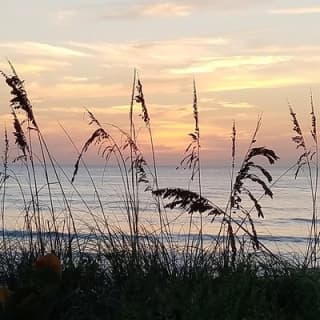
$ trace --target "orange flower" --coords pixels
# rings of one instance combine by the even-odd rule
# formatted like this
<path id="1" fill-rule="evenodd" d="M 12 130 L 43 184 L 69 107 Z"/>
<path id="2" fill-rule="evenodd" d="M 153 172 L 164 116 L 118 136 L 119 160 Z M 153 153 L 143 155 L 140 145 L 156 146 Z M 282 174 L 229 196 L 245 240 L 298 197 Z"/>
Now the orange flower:
<path id="1" fill-rule="evenodd" d="M 34 268 L 39 271 L 42 270 L 51 270 L 60 275 L 61 273 L 61 263 L 59 259 L 54 253 L 50 253 L 43 256 L 38 257 L 34 265 Z"/>
<path id="2" fill-rule="evenodd" d="M 12 295 L 12 291 L 11 291 L 6 287 L 0 287 L 0 304 L 1 302 L 2 306 L 6 306 L 5 305 L 8 301 L 11 295 Z"/>

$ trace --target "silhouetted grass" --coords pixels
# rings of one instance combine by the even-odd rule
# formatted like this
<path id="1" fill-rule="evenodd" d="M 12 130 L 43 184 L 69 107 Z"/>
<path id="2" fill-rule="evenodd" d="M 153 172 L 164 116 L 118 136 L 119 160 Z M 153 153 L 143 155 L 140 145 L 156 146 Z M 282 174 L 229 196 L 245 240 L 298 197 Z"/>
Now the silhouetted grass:
<path id="1" fill-rule="evenodd" d="M 25 319 L 26 315 L 31 319 L 224 319 L 317 319 L 320 311 L 320 270 L 314 270 L 275 266 L 272 260 L 264 261 L 264 265 L 254 258 L 237 256 L 233 267 L 226 267 L 220 257 L 210 254 L 204 255 L 200 262 L 186 268 L 180 263 L 179 258 L 162 251 L 163 248 L 149 245 L 142 247 L 139 260 L 133 259 L 131 252 L 124 250 L 106 252 L 97 256 L 85 255 L 75 263 L 68 261 L 64 264 L 61 278 L 57 278 L 50 274 L 40 275 L 30 266 L 30 258 L 27 254 L 12 263 L 15 268 L 1 272 L 13 293 L 1 313 L 9 319 Z M 53 282 L 50 277 L 54 277 Z"/>
<path id="2" fill-rule="evenodd" d="M 89 124 L 94 127 L 93 132 L 80 149 L 76 146 L 67 130 L 63 129 L 77 153 L 73 175 L 69 177 L 50 152 L 21 79 L 10 63 L 13 76 L 2 73 L 12 93 L 10 104 L 13 117 L 14 139 L 19 151 L 14 160 L 25 168 L 29 190 L 24 190 L 17 175 L 9 167 L 9 139 L 5 130 L 5 146 L 0 184 L 2 194 L 1 201 L 2 236 L 0 252 L 0 319 L 238 319 L 317 319 L 320 314 L 320 271 L 317 264 L 317 252 L 318 244 L 316 204 L 318 172 L 313 178 L 311 168 L 313 154 L 307 149 L 302 130 L 294 112 L 290 109 L 296 135 L 293 139 L 304 151 L 297 164 L 297 171 L 306 163 L 309 169 L 313 204 L 312 223 L 309 242 L 304 263 L 272 252 L 260 241 L 254 220 L 264 218 L 264 213 L 260 201 L 263 196 L 273 197 L 271 173 L 257 159 L 264 159 L 271 165 L 279 158 L 272 149 L 257 145 L 257 136 L 261 123 L 259 118 L 247 151 L 236 173 L 236 151 L 237 133 L 235 121 L 232 126 L 231 143 L 231 172 L 230 195 L 223 209 L 203 194 L 201 180 L 199 108 L 196 87 L 194 81 L 192 112 L 194 120 L 194 129 L 180 165 L 191 170 L 190 181 L 196 180 L 196 189 L 164 188 L 159 186 L 156 157 L 156 146 L 153 140 L 151 124 L 152 116 L 148 110 L 141 80 L 135 70 L 129 112 L 129 133 L 113 124 L 102 123 L 88 110 Z M 111 223 L 94 180 L 82 157 L 93 146 L 107 166 L 111 159 L 116 163 L 122 183 L 122 199 L 127 216 L 128 233 Z M 17 184 L 23 206 L 24 223 L 20 236 L 10 237 L 6 235 L 6 185 L 9 180 Z M 186 244 L 173 242 L 166 210 L 178 209 L 191 217 Z M 159 229 L 146 230 L 140 221 L 140 210 L 141 193 L 149 192 L 156 205 L 155 214 L 159 215 Z M 73 209 L 65 191 L 66 182 L 83 204 L 91 222 L 86 234 L 79 231 L 74 217 L 77 213 Z M 137 103 L 140 107 L 142 122 L 148 133 L 152 154 L 152 163 L 150 168 L 138 142 L 133 114 Z M 80 166 L 84 167 L 89 177 L 98 204 L 96 210 L 92 209 L 82 196 L 75 183 Z M 219 226 L 219 232 L 213 243 L 205 247 L 203 241 L 203 222 L 205 218 Z M 52 184 L 58 184 L 62 207 L 57 207 L 52 194 Z M 47 204 L 49 215 L 43 211 L 40 196 L 40 190 L 46 190 L 49 200 Z M 312 139 L 317 146 L 316 118 L 312 101 Z M 200 224 L 196 233 L 192 235 L 191 226 L 194 214 L 200 214 Z M 46 184 L 41 186 L 35 168 L 36 163 L 40 165 Z M 250 188 L 252 183 L 260 187 L 262 193 L 259 198 Z M 251 210 L 246 209 L 244 202 L 251 204 Z M 34 151 L 39 150 L 40 156 Z"/>

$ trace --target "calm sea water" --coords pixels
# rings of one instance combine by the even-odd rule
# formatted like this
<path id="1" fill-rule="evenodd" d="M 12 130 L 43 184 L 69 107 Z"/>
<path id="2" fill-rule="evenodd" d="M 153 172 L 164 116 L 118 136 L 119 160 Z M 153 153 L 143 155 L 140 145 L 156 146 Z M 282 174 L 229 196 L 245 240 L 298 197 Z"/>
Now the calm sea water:
<path id="1" fill-rule="evenodd" d="M 302 172 L 299 178 L 294 179 L 294 172 L 289 170 L 272 188 L 274 195 L 273 199 L 264 197 L 261 201 L 265 219 L 258 218 L 253 210 L 253 215 L 259 237 L 268 245 L 283 250 L 301 252 L 305 249 L 308 232 L 311 220 L 311 200 L 310 187 L 306 175 Z M 99 219 L 102 215 L 97 198 L 90 177 L 84 169 L 80 168 L 73 188 L 68 181 L 72 175 L 73 167 L 64 165 L 58 172 L 60 181 L 64 187 L 66 197 L 73 213 L 80 232 L 87 232 L 89 227 L 94 225 L 92 218 L 92 213 Z M 97 189 L 107 217 L 111 225 L 118 226 L 123 230 L 128 230 L 127 216 L 124 204 L 124 189 L 120 173 L 116 167 L 90 167 L 89 171 Z M 5 201 L 5 224 L 7 230 L 21 230 L 23 226 L 25 207 L 31 205 L 30 184 L 25 169 L 15 165 L 10 172 L 12 178 L 7 182 Z M 202 194 L 224 209 L 226 207 L 230 191 L 230 168 L 202 168 Z M 190 183 L 190 172 L 186 170 L 177 170 L 173 167 L 158 167 L 159 187 L 175 187 L 188 188 L 197 191 L 197 183 Z M 141 185 L 140 210 L 140 224 L 148 230 L 157 230 L 159 226 L 159 219 L 155 209 L 155 203 L 149 193 L 143 191 L 145 186 Z M 51 168 L 49 174 L 50 186 L 57 217 L 62 224 L 65 217 L 65 204 L 56 178 Z M 171 229 L 178 239 L 188 232 L 189 216 L 179 211 L 167 211 L 168 219 L 171 223 Z M 41 208 L 45 218 L 50 204 L 45 178 L 42 168 L 36 167 L 37 186 Z M 218 222 L 211 223 L 211 217 L 204 217 L 204 232 L 206 241 L 212 240 L 217 233 L 219 226 Z M 285 172 L 286 168 L 269 168 L 275 180 Z M 256 196 L 263 194 L 261 187 L 252 185 L 251 189 Z M 196 214 L 194 220 L 193 232 L 197 232 L 198 222 Z M 243 203 L 249 210 L 252 205 L 248 202 Z"/>

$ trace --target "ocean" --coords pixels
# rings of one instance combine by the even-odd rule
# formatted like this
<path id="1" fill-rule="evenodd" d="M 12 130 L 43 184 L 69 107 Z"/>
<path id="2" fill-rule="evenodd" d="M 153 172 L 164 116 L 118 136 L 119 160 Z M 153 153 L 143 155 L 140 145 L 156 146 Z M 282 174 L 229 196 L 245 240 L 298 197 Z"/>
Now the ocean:
<path id="1" fill-rule="evenodd" d="M 126 232 L 128 231 L 128 220 L 125 206 L 124 187 L 120 172 L 117 167 L 88 166 L 90 177 L 83 167 L 80 167 L 73 186 L 69 183 L 73 172 L 73 166 L 63 166 L 57 169 L 59 180 L 55 176 L 53 170 L 49 168 L 49 177 L 52 203 L 55 209 L 55 216 L 62 226 L 66 218 L 66 200 L 74 216 L 78 232 L 87 233 L 94 225 L 93 216 L 101 221 L 102 215 L 99 200 L 101 201 L 109 224 Z M 305 251 L 312 215 L 312 202 L 309 181 L 306 172 L 302 171 L 296 180 L 294 176 L 294 169 L 286 172 L 287 168 L 269 167 L 270 171 L 276 183 L 272 186 L 273 198 L 265 196 L 260 201 L 265 218 L 259 218 L 256 212 L 252 210 L 252 215 L 259 238 L 266 245 L 275 250 L 294 252 L 300 254 Z M 32 209 L 30 185 L 35 189 L 34 183 L 30 183 L 24 166 L 14 165 L 9 170 L 10 177 L 7 181 L 4 196 L 4 216 L 5 228 L 9 234 L 23 229 L 24 219 L 26 208 Z M 226 207 L 230 193 L 230 168 L 219 167 L 215 168 L 202 168 L 201 175 L 202 195 L 222 208 Z M 197 181 L 190 181 L 190 171 L 167 166 L 158 166 L 159 188 L 176 187 L 198 191 Z M 144 191 L 145 185 L 141 183 L 140 188 L 139 202 L 140 210 L 139 221 L 142 229 L 153 231 L 159 230 L 159 220 L 154 199 L 148 191 Z M 177 241 L 184 241 L 185 237 L 189 230 L 190 215 L 178 210 L 167 210 L 167 217 L 170 222 L 170 229 Z M 35 171 L 39 201 L 45 224 L 46 216 L 50 220 L 50 208 L 51 204 L 43 168 L 36 166 Z M 203 221 L 204 225 L 203 232 L 205 241 L 209 243 L 214 240 L 219 228 L 219 219 L 211 222 L 212 217 L 204 215 Z M 194 213 L 192 231 L 196 235 L 199 225 L 199 215 Z M 258 197 L 264 194 L 260 186 L 251 184 L 250 189 Z M 243 206 L 248 209 L 252 208 L 252 203 L 243 197 Z M 59 183 L 64 187 L 65 200 L 61 193 Z M 100 195 L 98 200 L 95 187 Z M 3 186 L 1 198 L 3 202 Z"/>

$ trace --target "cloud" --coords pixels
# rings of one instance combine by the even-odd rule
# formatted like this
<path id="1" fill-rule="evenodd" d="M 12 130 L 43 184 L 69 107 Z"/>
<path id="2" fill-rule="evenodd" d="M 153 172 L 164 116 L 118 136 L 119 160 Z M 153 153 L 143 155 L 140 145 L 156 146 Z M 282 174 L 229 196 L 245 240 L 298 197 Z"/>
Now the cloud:
<path id="1" fill-rule="evenodd" d="M 46 86 L 42 84 L 35 82 L 31 82 L 28 86 L 29 91 L 31 96 L 37 99 L 41 99 L 56 98 L 60 99 L 71 98 L 75 99 L 84 98 L 102 98 L 106 97 L 123 96 L 128 94 L 128 88 L 121 84 L 117 83 L 111 85 L 100 83 L 86 83 L 78 82 L 60 83 L 52 85 Z"/>
<path id="2" fill-rule="evenodd" d="M 144 17 L 182 17 L 189 16 L 196 12 L 209 10 L 213 13 L 220 12 L 240 12 L 244 11 L 246 12 L 250 9 L 265 3 L 270 3 L 270 1 L 262 0 L 226 0 L 222 1 L 212 0 L 196 0 L 198 1 L 190 0 L 177 0 L 175 1 L 168 1 L 160 3 L 157 1 L 148 1 L 142 2 L 132 1 L 132 3 L 124 5 L 114 5 L 110 4 L 103 15 L 103 19 L 134 19 Z"/>
<path id="3" fill-rule="evenodd" d="M 68 99 L 69 100 L 94 99 L 99 100 L 108 97 L 114 101 L 128 95 L 131 85 L 132 68 L 136 66 L 145 85 L 145 91 L 152 100 L 157 97 L 156 104 L 162 104 L 169 96 L 173 105 L 181 102 L 176 98 L 192 92 L 192 76 L 195 75 L 201 92 L 215 92 L 261 88 L 287 87 L 315 83 L 319 83 L 319 76 L 313 71 L 320 63 L 319 57 L 320 47 L 315 46 L 305 47 L 291 45 L 285 46 L 276 45 L 251 48 L 246 46 L 238 39 L 222 37 L 190 37 L 165 40 L 152 41 L 118 42 L 76 42 L 62 43 L 52 47 L 67 49 L 60 51 L 61 55 L 66 55 L 63 59 L 54 55 L 55 50 L 48 50 L 45 46 L 44 53 L 48 57 L 36 56 L 32 59 L 30 55 L 24 56 L 24 50 L 17 52 L 13 60 L 24 62 L 16 65 L 18 72 L 26 79 L 33 98 L 44 101 Z M 25 48 L 25 42 L 16 42 L 16 48 Z M 80 53 L 75 60 L 72 53 Z M 31 45 L 33 51 L 38 46 Z M 244 110 L 249 106 L 241 105 Z M 163 91 L 167 95 L 160 96 Z M 230 109 L 235 107 L 227 104 Z M 32 74 L 26 77 L 24 73 Z M 237 51 L 237 55 L 232 54 Z"/>
<path id="4" fill-rule="evenodd" d="M 38 109 L 37 112 L 46 114 L 51 113 L 67 114 L 68 116 L 69 114 L 72 119 L 74 116 L 74 114 L 80 114 L 87 113 L 85 108 L 83 107 L 77 107 L 71 106 L 67 107 L 63 107 L 49 106 L 51 107 L 43 108 L 43 107 Z M 89 110 L 91 112 L 98 115 L 102 114 L 107 115 L 119 115 L 128 114 L 129 110 L 129 105 L 116 105 L 112 106 L 109 105 L 102 107 L 90 107 Z"/>
<path id="5" fill-rule="evenodd" d="M 206 73 L 214 71 L 218 69 L 225 69 L 238 67 L 243 66 L 249 66 L 266 65 L 275 64 L 281 62 L 288 61 L 292 58 L 289 56 L 264 56 L 231 56 L 227 58 L 216 57 L 201 59 L 196 63 L 192 65 L 182 68 L 172 69 L 171 72 L 175 74 L 193 74 Z"/>
<path id="6" fill-rule="evenodd" d="M 227 76 L 223 79 L 219 83 L 209 84 L 207 88 L 208 91 L 216 92 L 223 91 L 230 91 L 250 89 L 267 88 L 273 88 L 288 87 L 298 85 L 311 83 L 309 79 L 301 77 L 300 78 L 285 76 L 267 76 L 258 78 L 253 75 L 251 76 L 241 75 L 235 77 Z"/>
<path id="7" fill-rule="evenodd" d="M 197 38 L 192 37 L 188 38 L 181 38 L 169 40 L 142 42 L 115 42 L 111 43 L 103 42 L 87 43 L 71 42 L 70 45 L 75 48 L 79 48 L 81 51 L 85 51 L 105 61 L 104 67 L 130 67 L 134 66 L 146 69 L 162 68 L 165 66 L 178 66 L 182 63 L 191 63 L 196 59 L 208 56 L 212 51 L 219 52 L 222 48 L 227 46 L 230 42 L 229 38 L 219 37 L 203 37 Z"/>
<path id="8" fill-rule="evenodd" d="M 264 45 L 260 46 L 255 45 L 254 47 L 246 49 L 246 52 L 249 53 L 259 54 L 274 55 L 280 54 L 283 55 L 287 54 L 294 55 L 312 55 L 319 56 L 320 50 L 320 46 L 318 45 L 293 45 L 288 43 L 288 44 L 284 46 L 274 45 Z"/>
<path id="9" fill-rule="evenodd" d="M 239 103 L 234 102 L 220 101 L 219 104 L 221 104 L 223 108 L 240 109 L 249 109 L 256 108 L 256 106 L 248 103 L 246 102 L 237 102 Z"/>
<path id="10" fill-rule="evenodd" d="M 225 1 L 217 0 L 196 0 L 198 1 L 190 0 L 181 1 L 187 4 L 193 4 L 195 9 L 204 9 L 202 10 L 210 9 L 220 13 L 224 11 L 233 12 L 245 12 L 251 9 L 253 9 L 262 5 L 269 5 L 275 0 L 236 0 L 238 1 L 232 0 L 223 0 Z"/>
<path id="11" fill-rule="evenodd" d="M 282 14 L 291 15 L 310 14 L 316 14 L 320 13 L 320 6 L 316 6 L 318 7 L 305 7 L 287 8 L 277 9 L 269 10 L 268 12 L 271 14 Z"/>
<path id="12" fill-rule="evenodd" d="M 10 52 L 14 52 L 23 53 L 23 55 L 28 55 L 33 57 L 36 56 L 41 56 L 59 58 L 67 58 L 84 57 L 88 57 L 89 54 L 76 50 L 61 46 L 58 46 L 45 43 L 35 42 L 23 41 L 25 42 L 4 42 L 0 43 L 0 48 L 10 50 Z"/>
<path id="13" fill-rule="evenodd" d="M 58 69 L 65 68 L 70 65 L 68 62 L 51 60 L 45 59 L 29 59 L 31 60 L 26 60 L 25 59 L 23 63 L 18 62 L 14 62 L 14 66 L 18 73 L 18 74 L 25 75 L 29 75 L 27 76 L 43 73 L 54 71 L 57 71 Z M 0 69 L 5 71 L 9 69 L 8 63 L 6 63 L 2 62 L 1 64 L 0 62 Z"/>
<path id="14" fill-rule="evenodd" d="M 76 83 L 88 82 L 90 80 L 86 77 L 82 77 L 72 76 L 64 76 L 63 79 L 63 81 L 67 82 Z"/>
<path id="15" fill-rule="evenodd" d="M 142 11 L 142 14 L 146 16 L 159 16 L 157 17 L 166 16 L 187 16 L 191 14 L 193 9 L 191 6 L 185 5 L 180 5 L 168 2 L 166 3 L 157 3 L 145 6 Z"/>
<path id="16" fill-rule="evenodd" d="M 106 19 L 128 18 L 149 17 L 182 17 L 191 15 L 193 9 L 193 5 L 179 4 L 172 2 L 166 2 L 160 3 L 156 2 L 152 3 L 148 2 L 150 3 L 128 5 L 122 6 L 114 6 L 108 7 L 107 12 L 102 16 Z"/>
<path id="17" fill-rule="evenodd" d="M 200 109 L 202 113 L 208 111 L 206 112 L 212 113 L 212 111 L 220 111 L 221 113 L 221 108 L 227 109 L 231 109 L 232 112 L 234 111 L 232 109 L 238 109 L 238 111 L 240 111 L 246 109 L 255 109 L 260 108 L 256 105 L 248 102 L 242 101 L 238 101 L 220 100 L 217 98 L 212 98 L 207 97 L 209 98 L 201 98 L 198 100 L 200 105 L 201 105 Z"/>

